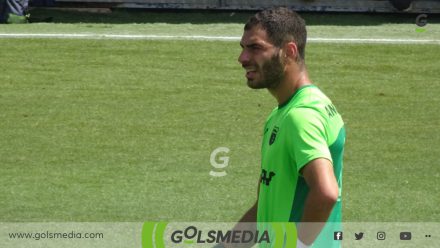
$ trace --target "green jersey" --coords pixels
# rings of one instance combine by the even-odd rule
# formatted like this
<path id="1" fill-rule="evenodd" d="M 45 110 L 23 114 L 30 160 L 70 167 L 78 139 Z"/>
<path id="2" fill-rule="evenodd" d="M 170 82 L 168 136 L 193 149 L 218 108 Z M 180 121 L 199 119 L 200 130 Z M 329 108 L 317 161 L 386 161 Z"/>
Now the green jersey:
<path id="1" fill-rule="evenodd" d="M 311 161 L 318 158 L 325 158 L 332 162 L 339 189 L 339 197 L 327 222 L 341 223 L 341 202 L 343 155 L 345 139 L 345 133 L 344 124 L 340 115 L 330 100 L 314 85 L 300 87 L 287 102 L 275 108 L 269 116 L 265 124 L 262 144 L 261 171 L 261 180 L 259 192 L 257 222 L 300 222 L 303 213 L 305 201 L 308 193 L 308 186 L 300 173 L 301 169 Z M 332 247 L 331 243 L 340 244 L 333 241 L 333 231 L 324 229 L 312 247 Z M 330 233 L 324 235 L 325 231 Z"/>

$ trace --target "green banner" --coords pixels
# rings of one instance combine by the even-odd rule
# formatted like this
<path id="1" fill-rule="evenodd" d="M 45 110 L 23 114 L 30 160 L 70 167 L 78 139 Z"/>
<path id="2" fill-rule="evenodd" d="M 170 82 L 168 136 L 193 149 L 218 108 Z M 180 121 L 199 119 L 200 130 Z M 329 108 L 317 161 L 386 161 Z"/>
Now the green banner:
<path id="1" fill-rule="evenodd" d="M 266 248 L 271 248 L 296 247 L 297 236 L 297 232 L 295 223 L 255 223 L 252 228 L 248 230 L 244 229 L 237 230 L 233 229 L 233 223 L 226 226 L 222 223 L 181 223 L 159 222 L 145 222 L 142 229 L 142 248 L 149 248 L 187 247 L 213 247 L 219 243 L 230 244 L 243 244 L 247 243 L 252 244 L 256 243 L 259 247 Z"/>

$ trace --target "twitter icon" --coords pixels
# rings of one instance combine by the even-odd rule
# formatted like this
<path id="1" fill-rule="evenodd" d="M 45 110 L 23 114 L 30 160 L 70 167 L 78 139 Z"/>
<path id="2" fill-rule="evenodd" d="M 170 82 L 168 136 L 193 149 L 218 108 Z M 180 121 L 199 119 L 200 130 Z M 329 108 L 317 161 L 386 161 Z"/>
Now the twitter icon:
<path id="1" fill-rule="evenodd" d="M 357 240 L 361 240 L 363 237 L 364 233 L 362 232 L 358 233 L 355 233 L 355 239 Z"/>

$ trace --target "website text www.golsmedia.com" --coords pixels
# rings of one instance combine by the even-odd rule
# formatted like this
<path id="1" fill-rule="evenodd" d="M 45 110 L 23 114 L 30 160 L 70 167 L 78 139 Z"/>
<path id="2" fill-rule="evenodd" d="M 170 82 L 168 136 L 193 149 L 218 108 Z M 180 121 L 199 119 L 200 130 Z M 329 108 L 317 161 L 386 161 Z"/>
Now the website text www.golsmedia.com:
<path id="1" fill-rule="evenodd" d="M 103 239 L 105 234 L 101 233 L 76 232 L 73 231 L 69 232 L 51 232 L 47 231 L 45 232 L 22 232 L 8 233 L 10 239 L 31 239 L 35 240 L 48 239 Z"/>

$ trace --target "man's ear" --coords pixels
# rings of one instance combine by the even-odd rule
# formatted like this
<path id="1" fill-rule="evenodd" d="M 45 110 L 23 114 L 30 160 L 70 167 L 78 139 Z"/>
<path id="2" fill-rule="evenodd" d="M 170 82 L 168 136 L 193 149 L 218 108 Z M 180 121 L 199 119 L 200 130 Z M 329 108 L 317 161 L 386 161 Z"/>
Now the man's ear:
<path id="1" fill-rule="evenodd" d="M 296 44 L 297 43 L 291 42 L 287 42 L 284 46 L 283 48 L 285 52 L 285 54 L 284 52 L 286 58 L 289 58 L 294 61 L 297 61 L 299 55 L 298 48 Z"/>

